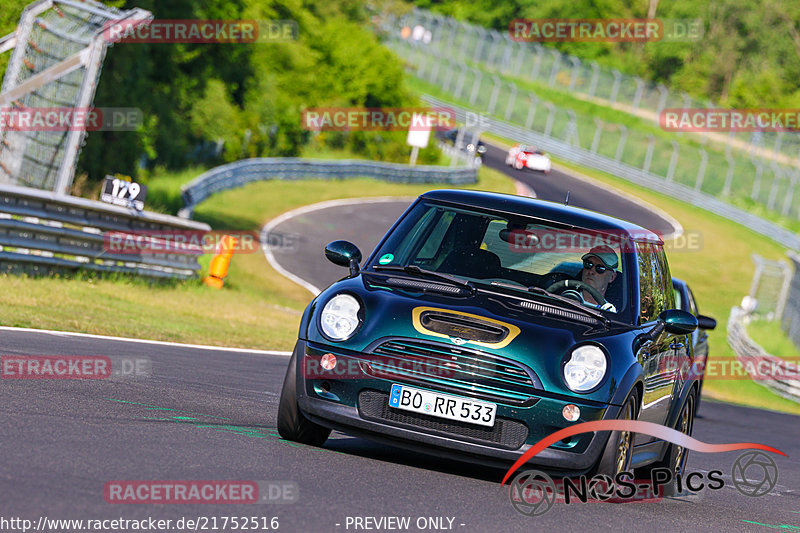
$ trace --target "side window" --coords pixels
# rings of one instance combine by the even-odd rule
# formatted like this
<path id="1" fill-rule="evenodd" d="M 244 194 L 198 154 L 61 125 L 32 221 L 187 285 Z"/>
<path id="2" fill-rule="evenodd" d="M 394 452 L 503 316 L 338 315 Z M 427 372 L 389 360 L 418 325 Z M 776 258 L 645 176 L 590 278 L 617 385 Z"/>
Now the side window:
<path id="1" fill-rule="evenodd" d="M 673 291 L 675 299 L 676 304 L 676 308 L 681 309 L 682 307 L 682 300 L 680 291 L 673 286 Z"/>
<path id="2" fill-rule="evenodd" d="M 674 309 L 678 307 L 676 303 L 675 292 L 673 289 L 669 267 L 665 252 L 662 246 L 658 245 L 653 247 L 656 252 L 656 255 L 663 278 L 663 284 L 664 304 L 662 311 L 666 309 Z"/>
<path id="3" fill-rule="evenodd" d="M 639 323 L 646 323 L 655 319 L 663 309 L 664 301 L 664 282 L 654 248 L 651 244 L 637 243 L 637 258 L 639 270 L 640 300 L 640 312 Z"/>
<path id="4" fill-rule="evenodd" d="M 699 310 L 696 304 L 696 301 L 692 292 L 690 288 L 687 287 L 688 296 L 689 310 L 693 315 L 698 316 L 699 314 Z"/>

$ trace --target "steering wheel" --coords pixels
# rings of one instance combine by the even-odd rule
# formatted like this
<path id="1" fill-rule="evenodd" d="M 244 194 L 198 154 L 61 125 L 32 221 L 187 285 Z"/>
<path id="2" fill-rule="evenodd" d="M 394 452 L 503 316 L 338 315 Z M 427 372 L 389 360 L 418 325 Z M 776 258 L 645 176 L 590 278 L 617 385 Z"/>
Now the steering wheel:
<path id="1" fill-rule="evenodd" d="M 573 294 L 577 295 L 583 303 L 583 299 L 580 294 L 580 290 L 586 290 L 595 300 L 599 306 L 606 305 L 606 300 L 599 291 L 590 285 L 582 281 L 572 279 L 568 279 L 556 282 L 547 287 L 546 290 L 557 294 L 565 293 L 568 289 Z"/>

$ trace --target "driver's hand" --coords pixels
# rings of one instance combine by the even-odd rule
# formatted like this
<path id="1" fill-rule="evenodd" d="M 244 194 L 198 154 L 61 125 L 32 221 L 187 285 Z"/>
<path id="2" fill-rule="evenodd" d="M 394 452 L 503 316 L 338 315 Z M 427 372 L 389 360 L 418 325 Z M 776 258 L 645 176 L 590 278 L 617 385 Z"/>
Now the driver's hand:
<path id="1" fill-rule="evenodd" d="M 618 312 L 616 308 L 612 303 L 608 302 L 607 302 L 599 308 L 602 310 L 610 311 L 616 313 Z"/>

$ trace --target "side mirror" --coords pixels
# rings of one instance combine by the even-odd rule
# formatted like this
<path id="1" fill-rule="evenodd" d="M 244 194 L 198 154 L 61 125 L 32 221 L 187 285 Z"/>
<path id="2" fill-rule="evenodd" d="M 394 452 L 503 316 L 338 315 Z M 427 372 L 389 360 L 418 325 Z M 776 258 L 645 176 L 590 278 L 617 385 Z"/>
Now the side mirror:
<path id="1" fill-rule="evenodd" d="M 689 312 L 678 309 L 672 309 L 662 312 L 659 316 L 659 321 L 664 323 L 664 328 L 669 334 L 682 335 L 690 334 L 696 330 L 698 326 L 698 319 Z"/>
<path id="2" fill-rule="evenodd" d="M 359 264 L 362 259 L 362 255 L 357 246 L 347 241 L 341 240 L 330 242 L 325 248 L 325 256 L 333 263 L 340 266 L 349 267 L 351 276 L 356 276 L 359 272 Z"/>
<path id="3" fill-rule="evenodd" d="M 716 320 L 710 317 L 703 315 L 697 315 L 698 328 L 706 330 L 712 330 L 716 328 L 717 322 Z"/>

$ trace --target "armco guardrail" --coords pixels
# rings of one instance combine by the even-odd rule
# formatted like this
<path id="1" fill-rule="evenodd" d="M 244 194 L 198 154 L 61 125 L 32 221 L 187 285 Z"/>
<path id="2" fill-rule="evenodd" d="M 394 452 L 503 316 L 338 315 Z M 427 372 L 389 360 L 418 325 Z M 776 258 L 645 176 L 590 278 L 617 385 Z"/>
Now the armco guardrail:
<path id="1" fill-rule="evenodd" d="M 288 180 L 307 179 L 341 179 L 359 177 L 368 177 L 391 182 L 410 183 L 443 183 L 455 185 L 471 184 L 477 182 L 477 168 L 451 168 L 439 166 L 418 166 L 362 160 L 313 160 L 297 158 L 258 158 L 239 161 L 211 169 L 182 187 L 184 206 L 178 216 L 189 218 L 195 206 L 213 194 L 225 190 L 242 186 L 252 182 L 276 179 Z"/>
<path id="2" fill-rule="evenodd" d="M 800 381 L 796 363 L 781 359 L 769 354 L 748 336 L 745 327 L 745 320 L 748 314 L 745 310 L 739 307 L 733 307 L 727 325 L 727 338 L 736 355 L 737 360 L 750 372 L 755 382 L 790 400 L 800 403 Z"/>
<path id="3" fill-rule="evenodd" d="M 480 118 L 482 127 L 493 134 L 525 144 L 531 144 L 564 159 L 618 176 L 653 190 L 673 197 L 739 223 L 786 246 L 795 250 L 800 250 L 800 236 L 778 225 L 720 200 L 703 192 L 638 168 L 538 132 L 529 130 L 482 114 Z M 474 112 L 445 101 L 427 95 L 422 98 L 434 107 L 446 107 L 454 110 L 458 121 L 466 121 L 469 112 L 474 122 Z"/>
<path id="4" fill-rule="evenodd" d="M 192 253 L 155 253 L 154 248 L 142 254 L 140 246 L 133 247 L 141 253 L 111 253 L 106 242 L 109 231 L 119 238 L 126 234 L 138 240 L 132 242 L 141 243 L 141 236 L 150 232 L 209 231 L 209 225 L 171 216 L 134 210 L 82 198 L 60 195 L 50 192 L 8 185 L 0 185 L 0 272 L 43 274 L 83 269 L 101 272 L 129 273 L 152 278 L 174 278 L 183 279 L 195 276 L 200 268 L 196 257 L 203 251 L 198 248 Z"/>

